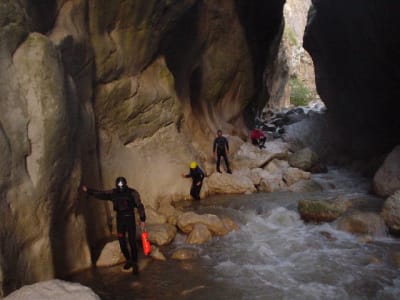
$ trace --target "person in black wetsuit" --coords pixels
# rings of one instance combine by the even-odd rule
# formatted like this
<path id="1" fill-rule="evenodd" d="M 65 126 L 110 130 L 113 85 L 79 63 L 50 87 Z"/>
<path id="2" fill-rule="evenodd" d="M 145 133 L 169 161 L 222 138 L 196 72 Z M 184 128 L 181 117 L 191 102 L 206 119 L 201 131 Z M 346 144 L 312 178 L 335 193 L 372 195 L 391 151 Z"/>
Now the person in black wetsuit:
<path id="1" fill-rule="evenodd" d="M 204 176 L 205 176 L 203 171 L 198 166 L 196 162 L 192 162 L 190 165 L 190 172 L 187 174 L 182 174 L 182 177 L 187 178 L 192 178 L 192 184 L 190 192 L 190 195 L 196 200 L 200 200 L 200 193 Z"/>
<path id="2" fill-rule="evenodd" d="M 140 217 L 140 228 L 144 229 L 146 217 L 144 207 L 141 201 L 139 193 L 134 189 L 128 187 L 126 179 L 123 177 L 118 177 L 116 180 L 116 188 L 105 191 L 101 191 L 88 188 L 84 185 L 82 186 L 82 190 L 89 195 L 90 195 L 102 200 L 111 200 L 113 203 L 113 207 L 116 213 L 117 234 L 121 251 L 126 259 L 126 263 L 123 267 L 123 271 L 128 271 L 132 268 L 132 273 L 137 276 L 138 272 L 138 258 L 136 242 L 136 225 L 135 221 L 134 208 L 137 207 Z M 128 237 L 131 253 L 129 252 L 126 240 L 126 233 L 128 233 Z"/>
<path id="3" fill-rule="evenodd" d="M 230 167 L 229 168 L 229 163 L 227 155 L 229 152 L 229 144 L 227 139 L 223 136 L 222 137 L 222 132 L 223 131 L 219 130 L 217 132 L 217 136 L 214 141 L 213 146 L 213 153 L 215 158 L 216 156 L 216 166 L 217 172 L 221 173 L 220 169 L 220 165 L 221 157 L 225 158 L 224 159 L 227 170 L 227 171 L 230 175 L 232 173 Z"/>

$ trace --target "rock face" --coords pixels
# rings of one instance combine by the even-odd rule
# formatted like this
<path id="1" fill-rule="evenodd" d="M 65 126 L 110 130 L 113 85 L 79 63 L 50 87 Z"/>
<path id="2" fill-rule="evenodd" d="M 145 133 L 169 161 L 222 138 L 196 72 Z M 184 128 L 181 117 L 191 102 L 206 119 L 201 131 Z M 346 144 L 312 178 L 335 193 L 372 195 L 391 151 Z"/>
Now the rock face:
<path id="1" fill-rule="evenodd" d="M 309 97 L 316 97 L 314 66 L 310 56 L 303 47 L 303 36 L 307 21 L 308 11 L 311 5 L 311 0 L 287 0 L 284 7 L 284 19 L 285 23 L 284 30 L 281 42 L 279 46 L 277 58 L 274 63 L 272 68 L 277 71 L 269 73 L 266 84 L 269 88 L 271 95 L 270 99 L 267 105 L 269 109 L 286 108 L 291 105 L 290 99 L 292 91 L 293 82 L 300 84 L 309 92 Z"/>
<path id="2" fill-rule="evenodd" d="M 87 199 L 78 193 L 78 186 L 82 183 L 95 188 L 111 188 L 116 176 L 125 176 L 130 184 L 138 189 L 146 206 L 155 208 L 163 199 L 174 200 L 188 196 L 190 182 L 179 177 L 192 159 L 207 165 L 214 133 L 218 127 L 228 134 L 245 135 L 244 120 L 253 118 L 255 108 L 264 106 L 269 94 L 267 88 L 261 88 L 264 72 L 271 71 L 268 62 L 274 61 L 275 52 L 269 50 L 278 44 L 281 32 L 283 0 L 261 1 L 230 0 L 221 2 L 192 0 L 156 1 L 130 0 L 102 1 L 96 0 L 54 1 L 45 5 L 30 1 L 6 1 L 1 1 L 0 28 L 0 149 L 2 154 L 0 158 L 0 240 L 8 242 L 0 246 L 1 293 L 7 294 L 21 285 L 47 279 L 90 266 L 92 248 L 100 238 L 109 235 L 110 207 L 92 199 Z M 260 26 L 269 30 L 259 31 Z"/>
<path id="3" fill-rule="evenodd" d="M 378 195 L 384 197 L 390 196 L 395 192 L 400 189 L 400 146 L 396 146 L 392 151 L 386 158 L 382 166 L 378 170 L 375 175 L 373 179 L 373 191 Z"/>
<path id="4" fill-rule="evenodd" d="M 322 99 L 327 106 L 329 114 L 336 126 L 336 131 L 340 130 L 340 136 L 346 152 L 355 155 L 359 158 L 369 157 L 373 154 L 387 152 L 399 143 L 400 137 L 392 134 L 400 128 L 399 108 L 400 88 L 398 84 L 400 59 L 398 52 L 400 41 L 400 21 L 397 13 L 400 8 L 400 2 L 383 2 L 355 0 L 347 1 L 325 0 L 313 1 L 313 6 L 304 38 L 304 46 L 310 53 L 315 64 L 317 89 Z"/>

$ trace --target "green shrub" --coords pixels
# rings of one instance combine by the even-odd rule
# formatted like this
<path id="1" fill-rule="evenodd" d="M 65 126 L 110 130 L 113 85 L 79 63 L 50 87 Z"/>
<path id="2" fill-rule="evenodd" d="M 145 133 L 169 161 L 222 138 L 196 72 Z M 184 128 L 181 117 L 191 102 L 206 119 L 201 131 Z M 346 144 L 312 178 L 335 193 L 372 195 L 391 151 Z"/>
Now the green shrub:
<path id="1" fill-rule="evenodd" d="M 297 78 L 293 76 L 290 80 L 291 91 L 290 100 L 291 104 L 295 106 L 304 106 L 308 104 L 312 99 L 312 94 L 310 90 Z"/>

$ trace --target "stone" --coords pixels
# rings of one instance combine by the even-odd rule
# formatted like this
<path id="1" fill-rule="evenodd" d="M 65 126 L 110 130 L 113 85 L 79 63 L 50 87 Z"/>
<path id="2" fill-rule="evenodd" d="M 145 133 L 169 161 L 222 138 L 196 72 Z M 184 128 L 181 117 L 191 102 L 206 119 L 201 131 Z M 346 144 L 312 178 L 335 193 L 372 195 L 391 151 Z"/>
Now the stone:
<path id="1" fill-rule="evenodd" d="M 301 169 L 305 171 L 309 171 L 313 166 L 319 162 L 319 159 L 316 153 L 311 150 L 311 149 L 306 147 L 294 153 L 289 156 L 288 161 L 291 167 L 293 167 Z"/>
<path id="2" fill-rule="evenodd" d="M 217 173 L 213 173 L 208 179 L 209 194 L 238 194 L 251 193 L 257 191 L 253 183 L 249 178 L 236 175 L 234 170 L 233 174 Z"/>
<path id="3" fill-rule="evenodd" d="M 166 261 L 166 258 L 159 248 L 160 247 L 158 247 L 154 245 L 152 245 L 152 247 L 150 255 L 153 259 L 161 261 Z"/>
<path id="4" fill-rule="evenodd" d="M 149 224 L 163 224 L 167 222 L 167 217 L 163 215 L 151 208 L 146 208 L 145 213 L 146 211 L 146 222 Z"/>
<path id="5" fill-rule="evenodd" d="M 288 190 L 292 192 L 299 192 L 297 193 L 306 192 L 311 192 L 322 191 L 323 189 L 323 187 L 317 182 L 313 180 L 301 180 L 293 184 L 288 187 Z"/>
<path id="6" fill-rule="evenodd" d="M 300 200 L 298 203 L 298 210 L 302 219 L 307 222 L 331 222 L 337 219 L 347 211 L 351 204 L 349 201 L 322 200 Z"/>
<path id="7" fill-rule="evenodd" d="M 346 231 L 351 233 L 368 235 L 373 236 L 385 236 L 386 232 L 386 227 L 382 217 L 379 214 L 370 212 L 353 212 L 349 214 L 342 216 L 337 222 L 337 228 L 343 231 Z"/>
<path id="8" fill-rule="evenodd" d="M 373 180 L 372 188 L 374 193 L 379 196 L 386 197 L 390 196 L 400 189 L 400 145 L 394 148 L 385 159 L 382 165 L 375 174 Z"/>
<path id="9" fill-rule="evenodd" d="M 3 299 L 6 300 L 36 299 L 45 300 L 52 300 L 56 299 L 61 300 L 98 300 L 102 299 L 89 288 L 78 283 L 67 282 L 57 279 L 51 280 L 40 282 L 30 285 L 26 285 L 10 294 Z"/>
<path id="10" fill-rule="evenodd" d="M 203 244 L 207 242 L 212 239 L 212 235 L 210 231 L 208 229 L 206 225 L 199 223 L 195 224 L 192 230 L 189 234 L 186 240 L 186 243 L 191 244 L 196 244 L 198 245 Z"/>
<path id="11" fill-rule="evenodd" d="M 125 259 L 120 249 L 119 242 L 120 241 L 116 240 L 106 244 L 102 250 L 98 259 L 96 262 L 96 266 L 99 267 L 104 267 L 113 266 L 121 263 L 125 261 Z"/>
<path id="12" fill-rule="evenodd" d="M 196 259 L 198 256 L 198 254 L 196 250 L 194 249 L 181 248 L 176 250 L 175 250 L 172 255 L 171 258 L 177 260 L 189 260 Z"/>
<path id="13" fill-rule="evenodd" d="M 174 238 L 177 232 L 177 228 L 174 226 L 170 224 L 150 224 L 146 226 L 146 228 L 149 234 L 149 241 L 153 244 L 160 246 L 164 245 L 168 245 Z"/>
<path id="14" fill-rule="evenodd" d="M 212 214 L 206 214 L 200 215 L 193 212 L 188 212 L 181 215 L 178 219 L 177 225 L 182 232 L 186 233 L 190 233 L 193 229 L 195 225 L 199 223 L 204 225 L 215 235 L 223 236 L 229 232 L 229 229 L 225 225 L 223 221 L 217 216 Z"/>
<path id="15" fill-rule="evenodd" d="M 245 143 L 241 145 L 241 146 L 235 155 L 232 164 L 234 169 L 240 169 L 247 168 L 251 169 L 256 168 L 262 168 L 269 162 L 274 159 L 283 159 L 287 158 L 288 154 L 289 145 L 281 141 L 277 140 L 276 141 L 272 141 L 265 144 L 265 148 L 261 149 L 249 143 Z"/>
<path id="16" fill-rule="evenodd" d="M 296 168 L 289 168 L 284 172 L 283 177 L 283 181 L 289 186 L 294 184 L 298 182 L 303 180 L 307 180 L 311 178 L 311 174 L 300 169 Z"/>
<path id="17" fill-rule="evenodd" d="M 385 200 L 381 214 L 384 220 L 390 231 L 396 234 L 400 234 L 400 189 L 393 194 L 393 195 L 389 197 Z"/>

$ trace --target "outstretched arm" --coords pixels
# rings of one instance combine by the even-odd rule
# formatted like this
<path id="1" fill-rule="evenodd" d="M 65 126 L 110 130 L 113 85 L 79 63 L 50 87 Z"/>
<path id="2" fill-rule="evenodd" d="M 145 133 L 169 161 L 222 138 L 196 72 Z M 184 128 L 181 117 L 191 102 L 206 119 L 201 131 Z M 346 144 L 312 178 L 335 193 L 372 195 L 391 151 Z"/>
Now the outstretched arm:
<path id="1" fill-rule="evenodd" d="M 89 188 L 84 185 L 82 187 L 82 191 L 92 196 L 101 200 L 111 200 L 112 190 L 102 191 L 97 190 Z"/>

